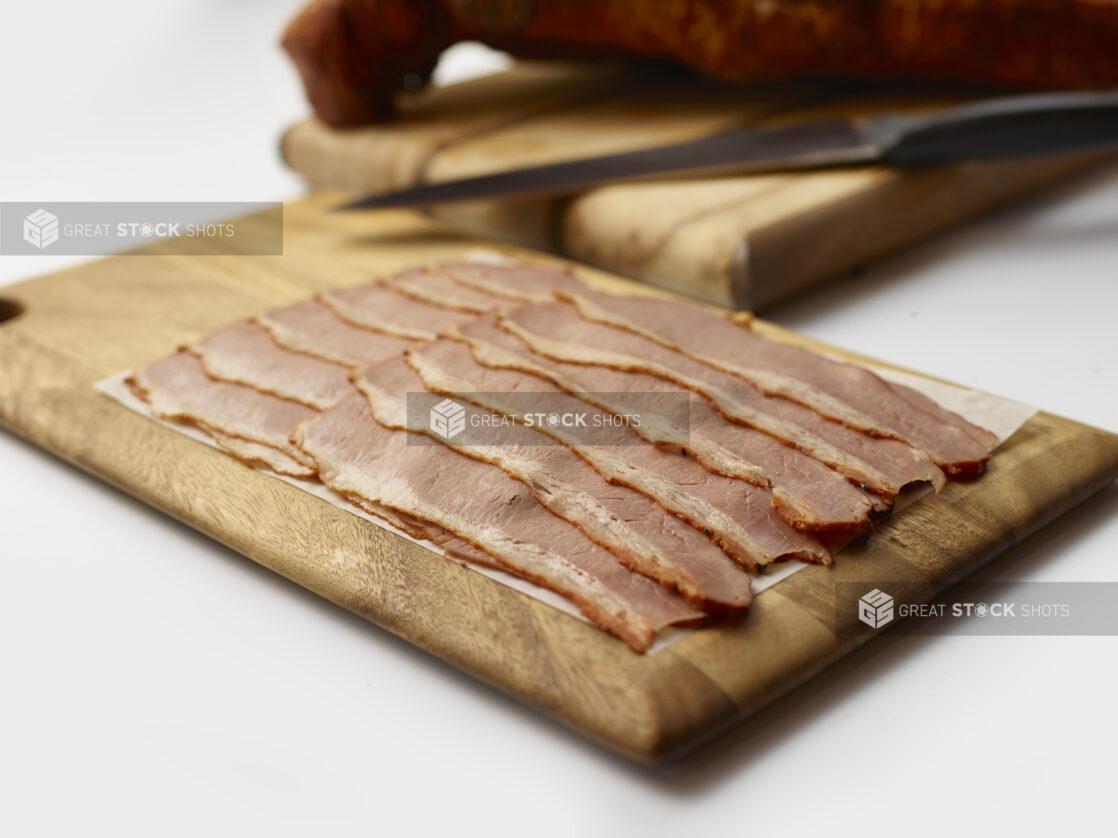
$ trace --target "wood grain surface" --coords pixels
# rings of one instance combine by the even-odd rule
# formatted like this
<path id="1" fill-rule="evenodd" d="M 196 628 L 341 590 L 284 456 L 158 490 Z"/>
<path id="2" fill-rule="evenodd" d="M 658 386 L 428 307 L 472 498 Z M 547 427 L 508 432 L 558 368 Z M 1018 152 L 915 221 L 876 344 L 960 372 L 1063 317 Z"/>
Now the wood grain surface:
<path id="1" fill-rule="evenodd" d="M 1077 155 L 1052 158 L 977 162 L 905 172 L 884 167 L 652 182 L 595 188 L 567 198 L 484 201 L 435 207 L 434 215 L 458 228 L 553 252 L 715 304 L 761 310 L 820 281 L 1036 190 L 1093 162 L 1099 155 Z M 508 169 L 686 141 L 735 126 L 875 113 L 887 110 L 925 111 L 989 93 L 955 89 L 790 82 L 747 86 L 720 85 L 688 76 L 625 72 L 619 68 L 525 63 L 508 72 L 424 92 L 408 100 L 399 118 L 384 125 L 339 131 L 313 119 L 294 125 L 283 138 L 282 153 L 288 164 L 316 185 L 358 193 L 378 192 Z"/>
<path id="2" fill-rule="evenodd" d="M 286 206 L 284 256 L 169 255 L 157 245 L 143 254 L 109 258 L 3 289 L 0 321 L 0 424 L 293 580 L 631 757 L 652 761 L 682 753 L 792 689 L 868 639 L 835 625 L 836 582 L 894 579 L 915 583 L 929 598 L 1099 489 L 1118 475 L 1118 436 L 1040 412 L 996 452 L 987 475 L 971 483 L 951 483 L 942 495 L 926 497 L 882 526 L 865 546 L 842 553 L 835 568 L 808 567 L 760 595 L 746 619 L 695 631 L 653 655 L 639 656 L 602 632 L 132 412 L 91 387 L 107 375 L 150 360 L 229 321 L 333 287 L 359 283 L 407 265 L 463 255 L 477 242 L 441 231 L 415 214 L 379 214 L 374 228 L 367 215 L 325 215 L 320 210 L 338 197 L 324 195 Z M 604 287 L 642 288 L 595 271 L 582 274 Z M 810 345 L 810 341 L 763 323 L 772 336 Z"/>

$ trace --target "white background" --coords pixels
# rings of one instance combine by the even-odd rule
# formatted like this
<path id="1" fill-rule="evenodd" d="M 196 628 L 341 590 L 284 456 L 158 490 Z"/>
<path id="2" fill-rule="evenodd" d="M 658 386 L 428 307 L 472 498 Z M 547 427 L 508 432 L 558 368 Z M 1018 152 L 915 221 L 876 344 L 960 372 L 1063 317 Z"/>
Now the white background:
<path id="1" fill-rule="evenodd" d="M 0 432 L 0 835 L 36 835 L 295 834 L 322 827 L 352 833 L 569 835 L 793 834 L 1098 833 L 1111 816 L 1118 715 L 1114 708 L 1118 638 L 937 637 L 880 639 L 727 740 L 680 766 L 657 770 L 632 766 L 439 662 L 23 442 Z M 275 43 L 297 1 L 100 2 L 5 4 L 0 21 L 0 68 L 5 81 L 0 173 L 3 200 L 273 200 L 296 196 L 302 186 L 278 162 L 275 143 L 283 127 L 307 111 L 294 74 Z M 826 340 L 1118 431 L 1118 168 L 1110 168 L 883 263 L 771 314 L 773 319 Z M 997 562 L 994 575 L 1031 580 L 1118 581 L 1118 490 L 1114 486 Z M 0 257 L 0 284 L 77 260 Z M 483 70 L 491 59 L 467 49 L 443 73 L 450 77 Z"/>

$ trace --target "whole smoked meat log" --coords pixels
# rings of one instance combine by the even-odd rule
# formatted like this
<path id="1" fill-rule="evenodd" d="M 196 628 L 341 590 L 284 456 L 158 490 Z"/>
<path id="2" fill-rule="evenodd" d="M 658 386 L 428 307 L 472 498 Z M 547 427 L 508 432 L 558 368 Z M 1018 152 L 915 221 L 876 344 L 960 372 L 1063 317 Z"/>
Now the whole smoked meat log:
<path id="1" fill-rule="evenodd" d="M 332 126 L 356 126 L 392 116 L 396 92 L 425 83 L 443 50 L 459 41 L 477 40 L 524 58 L 649 58 L 676 62 L 720 80 L 747 80 L 819 75 L 953 79 L 1037 87 L 1103 87 L 1118 84 L 1118 0 L 313 0 L 289 23 L 282 44 L 295 62 L 317 116 Z"/>

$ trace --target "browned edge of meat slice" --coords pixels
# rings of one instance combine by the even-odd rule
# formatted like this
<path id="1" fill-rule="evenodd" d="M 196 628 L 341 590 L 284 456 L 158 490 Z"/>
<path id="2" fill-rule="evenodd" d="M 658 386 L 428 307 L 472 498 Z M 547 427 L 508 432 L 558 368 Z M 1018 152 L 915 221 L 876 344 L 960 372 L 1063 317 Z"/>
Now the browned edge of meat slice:
<path id="1" fill-rule="evenodd" d="M 892 390 L 916 408 L 930 415 L 947 424 L 956 426 L 962 429 L 973 439 L 989 451 L 993 450 L 998 443 L 998 438 L 994 433 L 971 422 L 960 415 L 943 407 L 925 394 L 911 387 L 892 381 L 885 380 Z"/>
<path id="2" fill-rule="evenodd" d="M 223 433 L 201 422 L 193 422 L 197 427 L 210 435 L 218 446 L 247 464 L 264 466 L 280 474 L 298 478 L 314 478 L 317 474 L 317 470 L 301 463 L 282 451 L 271 446 Z"/>
<path id="3" fill-rule="evenodd" d="M 421 420 L 409 413 L 406 394 L 426 390 L 420 376 L 401 358 L 365 368 L 355 379 L 356 387 L 367 396 L 375 419 L 386 427 L 424 434 L 461 454 L 494 465 L 525 484 L 541 504 L 583 531 L 585 535 L 610 551 L 626 566 L 676 590 L 705 610 L 738 610 L 747 608 L 752 598 L 750 579 L 743 569 L 698 530 L 674 516 L 649 497 L 625 486 L 610 486 L 598 472 L 574 452 L 539 432 L 525 427 L 500 439 L 491 430 L 480 438 L 468 430 L 453 441 L 431 432 L 425 418 Z"/>
<path id="4" fill-rule="evenodd" d="M 943 421 L 945 415 L 934 416 L 915 405 L 874 373 L 862 367 L 832 359 L 803 348 L 762 337 L 752 330 L 695 304 L 642 297 L 620 297 L 590 290 L 575 292 L 560 290 L 556 295 L 575 304 L 584 318 L 631 331 L 711 366 L 741 377 L 766 394 L 798 402 L 833 420 L 867 433 L 902 440 L 927 452 L 948 474 L 981 473 L 989 456 L 987 448 L 962 427 Z"/>
<path id="5" fill-rule="evenodd" d="M 708 535 L 732 558 L 750 568 L 794 558 L 829 565 L 833 559 L 818 539 L 785 523 L 773 507 L 771 493 L 747 482 L 706 471 L 695 459 L 641 441 L 629 430 L 635 444 L 606 447 L 585 444 L 585 440 L 562 428 L 540 427 L 543 432 L 571 448 L 610 481 L 642 492 Z M 459 360 L 468 363 L 472 369 L 459 371 L 472 379 L 446 370 L 425 355 L 426 348 L 410 348 L 406 356 L 429 390 L 453 394 L 517 420 L 517 410 L 501 402 L 500 395 L 529 373 L 540 381 L 532 390 L 544 385 L 558 392 L 563 389 L 544 368 L 535 368 L 525 356 L 500 344 L 501 339 L 516 341 L 490 319 L 483 319 L 447 334 L 466 351 Z M 505 379 L 493 378 L 499 372 Z"/>
<path id="6" fill-rule="evenodd" d="M 587 288 L 569 268 L 515 262 L 511 263 L 447 262 L 436 265 L 434 269 L 444 273 L 459 284 L 508 300 L 526 302 L 545 302 L 553 299 L 556 291 L 562 289 L 574 292 Z"/>
<path id="7" fill-rule="evenodd" d="M 325 292 L 319 298 L 340 317 L 357 326 L 411 340 L 431 340 L 448 327 L 470 320 L 473 314 L 422 302 L 400 292 L 381 282 L 367 285 Z"/>
<path id="8" fill-rule="evenodd" d="M 197 358 L 183 349 L 170 356 L 136 370 L 125 380 L 133 393 L 148 404 L 153 414 L 159 419 L 183 421 L 197 426 L 211 435 L 230 452 L 248 462 L 265 462 L 275 470 L 298 477 L 309 477 L 315 474 L 313 461 L 289 441 L 289 436 L 300 423 L 312 417 L 315 411 L 297 403 L 261 393 L 249 387 L 215 380 L 206 374 Z M 272 455 L 268 449 L 274 449 L 280 456 Z"/>
<path id="9" fill-rule="evenodd" d="M 398 273 L 387 279 L 385 284 L 397 291 L 418 301 L 448 309 L 472 313 L 482 313 L 507 304 L 507 300 L 501 297 L 456 281 L 451 275 L 436 268 L 418 268 Z"/>
<path id="10" fill-rule="evenodd" d="M 330 406 L 352 391 L 348 367 L 283 348 L 265 328 L 251 321 L 239 321 L 191 344 L 186 349 L 199 358 L 206 373 L 214 378 L 247 386 L 265 393 L 295 401 L 320 410 Z"/>
<path id="11" fill-rule="evenodd" d="M 512 574 L 509 568 L 498 561 L 490 554 L 442 527 L 395 510 L 381 504 L 368 501 L 358 495 L 337 493 L 345 498 L 355 506 L 372 516 L 388 523 L 415 539 L 430 541 L 443 549 L 451 557 L 463 563 L 470 563 Z"/>
<path id="12" fill-rule="evenodd" d="M 341 318 L 318 298 L 311 298 L 292 305 L 270 311 L 255 317 L 254 321 L 269 331 L 273 339 L 286 349 L 354 368 L 377 362 L 402 353 L 411 341 L 353 325 Z"/>
<path id="13" fill-rule="evenodd" d="M 571 599 L 589 619 L 623 639 L 636 652 L 647 650 L 658 630 L 669 625 L 702 620 L 704 616 L 671 590 L 621 566 L 610 553 L 592 542 L 572 526 L 540 505 L 525 486 L 495 467 L 465 457 L 440 446 L 407 446 L 408 431 L 393 431 L 376 422 L 366 398 L 357 392 L 300 426 L 295 435 L 300 446 L 317 461 L 322 481 L 337 491 L 358 496 L 443 527 L 488 552 L 521 575 Z"/>

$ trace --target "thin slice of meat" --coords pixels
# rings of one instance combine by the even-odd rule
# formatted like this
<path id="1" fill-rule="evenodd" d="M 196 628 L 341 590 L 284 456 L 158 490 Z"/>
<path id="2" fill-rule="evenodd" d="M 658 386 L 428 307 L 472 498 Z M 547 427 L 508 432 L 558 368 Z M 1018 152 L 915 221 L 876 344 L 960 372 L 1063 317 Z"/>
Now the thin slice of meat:
<path id="1" fill-rule="evenodd" d="M 352 504 L 369 514 L 390 524 L 414 539 L 429 541 L 440 547 L 451 557 L 462 563 L 467 563 L 510 572 L 508 568 L 503 565 L 490 554 L 438 525 L 422 520 L 390 508 L 382 504 L 369 501 L 357 495 L 343 495 Z"/>
<path id="2" fill-rule="evenodd" d="M 349 377 L 350 368 L 281 347 L 262 326 L 248 321 L 241 321 L 218 331 L 188 347 L 188 351 L 200 358 L 204 370 L 212 377 L 252 387 L 266 393 L 294 400 L 315 408 L 326 409 L 353 390 Z"/>
<path id="3" fill-rule="evenodd" d="M 477 565 L 499 570 L 512 575 L 517 575 L 493 556 L 482 549 L 440 526 L 393 510 L 394 516 L 402 530 L 407 531 L 409 527 L 414 537 L 427 540 L 442 548 L 451 557 L 462 563 Z M 368 502 L 361 501 L 367 506 Z M 381 510 L 387 510 L 386 506 Z"/>
<path id="4" fill-rule="evenodd" d="M 603 366 L 623 371 L 647 373 L 691 389 L 704 396 L 730 420 L 750 426 L 800 450 L 858 483 L 884 495 L 895 495 L 908 483 L 928 480 L 941 489 L 945 478 L 938 468 L 918 450 L 894 440 L 876 440 L 785 399 L 766 396 L 747 382 L 633 333 L 582 318 L 575 307 L 565 302 L 525 305 L 501 315 L 500 325 L 517 336 L 538 354 L 576 366 Z M 877 461 L 869 461 L 861 455 L 868 449 L 877 449 Z"/>
<path id="5" fill-rule="evenodd" d="M 409 432 L 388 429 L 375 420 L 365 396 L 355 393 L 300 427 L 295 438 L 318 465 L 321 479 L 329 486 L 348 495 L 355 495 L 438 525 L 489 552 L 517 572 L 573 600 L 587 618 L 623 639 L 634 651 L 645 651 L 661 627 L 698 619 L 703 616 L 675 592 L 620 565 L 610 553 L 538 503 L 526 487 L 497 468 L 439 446 L 407 445 Z"/>
<path id="6" fill-rule="evenodd" d="M 561 290 L 577 293 L 588 289 L 569 268 L 521 263 L 496 264 L 477 262 L 448 262 L 437 265 L 435 269 L 448 275 L 456 282 L 474 289 L 509 300 L 529 302 L 545 302 L 554 299 L 556 291 Z"/>
<path id="7" fill-rule="evenodd" d="M 397 291 L 419 301 L 450 309 L 473 313 L 480 313 L 508 305 L 508 300 L 457 282 L 448 274 L 437 269 L 420 269 L 405 270 L 391 277 L 384 283 Z"/>
<path id="8" fill-rule="evenodd" d="M 692 393 L 689 431 L 693 452 L 703 464 L 720 473 L 727 473 L 725 452 L 756 462 L 764 468 L 772 490 L 776 507 L 784 519 L 800 528 L 812 530 L 852 530 L 863 532 L 870 530 L 870 516 L 891 508 L 891 500 L 855 485 L 835 469 L 763 432 L 727 420 L 711 403 L 701 396 Z M 610 370 L 616 377 L 612 382 L 620 388 L 646 386 L 650 377 L 640 373 L 626 373 Z M 932 471 L 939 473 L 929 461 Z"/>
<path id="9" fill-rule="evenodd" d="M 642 297 L 618 297 L 590 290 L 559 289 L 558 295 L 575 303 L 583 317 L 631 331 L 748 381 L 764 393 L 796 401 L 827 417 L 861 431 L 902 440 L 925 451 L 950 474 L 980 472 L 984 467 L 993 435 L 942 409 L 934 415 L 921 408 L 922 400 L 903 393 L 863 367 L 830 359 L 805 349 L 760 337 L 751 330 L 695 304 Z"/>
<path id="10" fill-rule="evenodd" d="M 629 429 L 618 425 L 608 446 L 586 438 L 584 430 L 540 425 L 540 430 L 573 450 L 610 482 L 626 486 L 647 495 L 709 536 L 732 558 L 751 569 L 791 558 L 830 565 L 831 556 L 818 539 L 787 524 L 773 508 L 771 492 L 748 483 L 709 472 L 683 452 L 646 444 Z M 430 391 L 451 394 L 515 419 L 522 419 L 524 401 L 508 395 L 523 392 L 559 394 L 563 391 L 545 376 L 534 375 L 522 356 L 476 334 L 459 336 L 459 341 L 442 341 L 409 349 L 406 357 Z M 598 419 L 610 417 L 605 411 L 595 417 L 593 406 L 588 405 L 587 420 L 591 425 L 604 426 Z M 511 341 L 512 337 L 491 325 L 491 330 Z"/>
<path id="11" fill-rule="evenodd" d="M 688 600 L 708 610 L 732 610 L 746 608 L 752 599 L 750 577 L 702 533 L 674 516 L 650 498 L 627 487 L 611 486 L 577 454 L 532 428 L 518 427 L 503 431 L 492 422 L 481 433 L 468 427 L 450 440 L 430 431 L 427 417 L 408 410 L 407 393 L 424 392 L 423 382 L 401 357 L 365 369 L 354 381 L 368 398 L 375 418 L 386 427 L 423 433 L 462 454 L 497 466 L 529 487 L 539 502 L 611 551 L 625 566 L 680 591 Z"/>
<path id="12" fill-rule="evenodd" d="M 457 311 L 417 300 L 402 293 L 383 283 L 327 292 L 322 295 L 321 300 L 343 319 L 362 327 L 411 340 L 431 340 L 451 326 L 468 321 L 473 315 L 467 312 Z"/>
<path id="13" fill-rule="evenodd" d="M 355 326 L 338 317 L 333 310 L 317 299 L 308 300 L 257 316 L 254 321 L 269 331 L 274 340 L 285 348 L 351 367 L 358 367 L 379 362 L 402 353 L 410 341 Z"/>
<path id="14" fill-rule="evenodd" d="M 308 476 L 314 473 L 314 461 L 290 441 L 290 436 L 299 424 L 316 415 L 316 411 L 296 402 L 265 394 L 246 386 L 216 380 L 206 374 L 199 359 L 183 349 L 172 356 L 136 370 L 127 380 L 131 390 L 148 403 L 157 418 L 190 422 L 219 435 L 221 440 L 239 439 L 276 449 L 302 467 L 297 476 Z M 264 453 L 260 448 L 227 445 L 234 454 L 250 453 L 253 458 L 264 459 Z M 280 471 L 284 462 L 277 460 L 267 463 Z"/>
<path id="15" fill-rule="evenodd" d="M 973 439 L 989 451 L 992 451 L 999 441 L 996 434 L 971 422 L 958 414 L 943 407 L 922 392 L 897 382 L 887 381 L 892 390 L 911 405 L 945 423 L 959 427 Z"/>
<path id="16" fill-rule="evenodd" d="M 297 461 L 287 454 L 271 446 L 222 433 L 200 422 L 193 423 L 209 435 L 218 446 L 247 464 L 265 466 L 278 473 L 295 477 L 308 478 L 316 476 L 316 470 Z"/>

